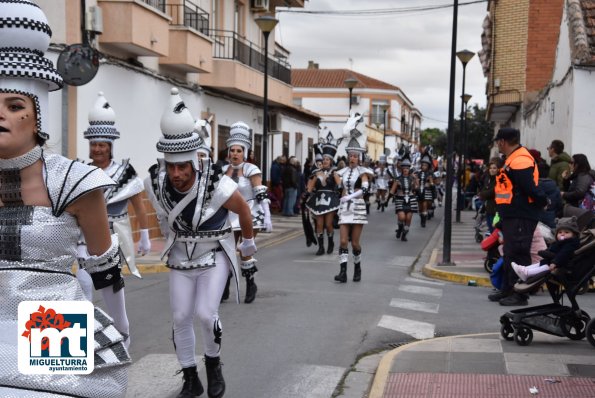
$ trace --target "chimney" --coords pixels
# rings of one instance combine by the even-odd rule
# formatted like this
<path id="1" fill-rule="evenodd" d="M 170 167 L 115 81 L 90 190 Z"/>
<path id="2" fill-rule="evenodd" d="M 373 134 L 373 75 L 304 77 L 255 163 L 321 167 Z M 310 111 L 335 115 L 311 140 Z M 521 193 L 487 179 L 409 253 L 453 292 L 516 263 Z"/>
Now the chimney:
<path id="1" fill-rule="evenodd" d="M 315 61 L 310 60 L 308 61 L 308 65 L 307 69 L 319 69 L 319 64 L 314 62 Z"/>

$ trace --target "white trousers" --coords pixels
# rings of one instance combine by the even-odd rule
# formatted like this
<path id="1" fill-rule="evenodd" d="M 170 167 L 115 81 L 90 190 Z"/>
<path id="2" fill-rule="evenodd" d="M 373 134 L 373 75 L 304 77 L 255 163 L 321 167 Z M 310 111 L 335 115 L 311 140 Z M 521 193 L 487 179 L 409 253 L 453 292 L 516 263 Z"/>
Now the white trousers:
<path id="1" fill-rule="evenodd" d="M 218 357 L 220 351 L 221 325 L 218 312 L 221 299 L 228 277 L 230 266 L 227 256 L 222 252 L 216 252 L 216 267 L 203 269 L 181 270 L 171 269 L 169 278 L 170 286 L 170 305 L 173 317 L 173 327 L 175 348 L 180 365 L 184 368 L 196 365 L 195 352 L 195 335 L 193 326 L 195 317 L 199 319 L 205 356 Z"/>
<path id="2" fill-rule="evenodd" d="M 102 298 L 105 304 L 107 314 L 113 319 L 114 325 L 119 332 L 128 337 L 124 342 L 125 347 L 129 348 L 131 339 L 130 338 L 129 321 L 127 315 L 125 304 L 125 288 L 120 289 L 118 292 L 114 293 L 112 285 L 98 290 L 102 293 Z M 85 296 L 89 301 L 93 301 L 93 292 L 94 288 L 90 274 L 86 270 L 79 268 L 77 272 L 77 279 L 78 279 Z"/>

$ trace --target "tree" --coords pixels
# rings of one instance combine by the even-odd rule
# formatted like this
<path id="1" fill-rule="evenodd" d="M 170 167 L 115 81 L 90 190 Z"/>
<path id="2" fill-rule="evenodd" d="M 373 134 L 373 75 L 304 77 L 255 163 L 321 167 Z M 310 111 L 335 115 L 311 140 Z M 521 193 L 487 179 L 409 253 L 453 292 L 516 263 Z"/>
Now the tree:
<path id="1" fill-rule="evenodd" d="M 467 145 L 467 150 L 469 159 L 483 159 L 486 163 L 489 159 L 490 151 L 493 145 L 493 136 L 494 128 L 493 123 L 486 120 L 486 108 L 481 108 L 476 104 L 467 109 L 466 125 Z M 462 154 L 463 142 L 461 135 L 461 125 L 460 118 L 456 120 L 454 127 L 455 139 L 455 151 Z"/>
<path id="2" fill-rule="evenodd" d="M 446 133 L 444 131 L 437 128 L 426 128 L 421 133 L 420 140 L 422 146 L 432 145 L 434 152 L 434 156 L 442 156 L 446 153 L 447 139 Z"/>

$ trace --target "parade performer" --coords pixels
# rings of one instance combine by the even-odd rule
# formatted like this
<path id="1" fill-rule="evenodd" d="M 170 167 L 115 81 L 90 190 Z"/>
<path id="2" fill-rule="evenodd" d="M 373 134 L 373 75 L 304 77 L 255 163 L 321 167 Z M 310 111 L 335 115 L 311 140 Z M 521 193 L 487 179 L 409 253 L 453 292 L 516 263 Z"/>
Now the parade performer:
<path id="1" fill-rule="evenodd" d="M 18 346 L 20 339 L 27 339 L 19 331 L 17 308 L 22 301 L 86 301 L 76 276 L 72 274 L 72 266 L 77 255 L 77 244 L 81 230 L 88 244 L 86 251 L 79 254 L 81 266 L 88 271 L 97 289 L 118 290 L 121 280 L 118 238 L 115 234 L 110 236 L 106 207 L 102 194 L 103 189 L 113 186 L 114 182 L 100 169 L 53 154 L 48 154 L 43 148 L 48 137 L 49 92 L 62 88 L 62 79 L 44 54 L 50 42 L 51 31 L 43 11 L 35 4 L 26 0 L 0 0 L 0 226 L 2 233 L 0 256 L 0 303 L 0 321 L 2 328 L 0 335 L 0 397 L 21 397 L 78 396 L 104 398 L 125 396 L 127 381 L 127 369 L 130 359 L 123 343 L 125 337 L 114 328 L 111 319 L 99 309 L 95 308 L 95 331 L 94 370 L 89 374 L 24 374 L 19 371 Z M 54 323 L 57 317 L 44 317 L 43 322 Z"/>
<path id="2" fill-rule="evenodd" d="M 347 279 L 348 248 L 349 238 L 351 238 L 351 242 L 354 265 L 353 281 L 357 282 L 361 280 L 361 250 L 360 240 L 364 224 L 367 224 L 366 207 L 363 197 L 370 187 L 370 180 L 373 176 L 373 171 L 359 165 L 366 150 L 366 135 L 357 128 L 363 121 L 363 116 L 358 113 L 352 113 L 343 129 L 343 137 L 348 139 L 346 150 L 348 157 L 348 165 L 335 173 L 336 183 L 341 189 L 341 193 L 339 213 L 340 237 L 340 273 L 334 277 L 335 281 L 346 283 Z"/>
<path id="3" fill-rule="evenodd" d="M 238 190 L 250 207 L 252 215 L 254 234 L 262 230 L 268 232 L 272 231 L 272 226 L 269 205 L 270 201 L 267 194 L 267 187 L 262 184 L 262 172 L 256 165 L 246 162 L 247 156 L 251 146 L 251 129 L 246 123 L 239 121 L 231 125 L 230 136 L 226 142 L 228 148 L 230 164 L 223 167 L 223 173 L 228 176 L 238 184 Z M 241 256 L 241 272 L 246 281 L 246 292 L 244 302 L 249 303 L 253 302 L 256 296 L 257 288 L 255 281 L 255 274 L 258 270 L 256 266 L 257 260 L 251 256 Z M 229 215 L 236 242 L 240 241 L 240 225 L 238 215 L 233 212 Z"/>
<path id="4" fill-rule="evenodd" d="M 157 144 L 157 150 L 165 156 L 149 169 L 150 176 L 145 180 L 145 187 L 159 217 L 163 233 L 167 240 L 162 258 L 168 257 L 166 264 L 169 269 L 170 303 L 173 319 L 173 339 L 177 357 L 182 368 L 184 383 L 178 398 L 194 397 L 202 394 L 204 390 L 198 377 L 195 354 L 194 318 L 198 317 L 201 329 L 208 386 L 207 393 L 209 398 L 221 398 L 226 390 L 219 357 L 221 348 L 222 328 L 219 316 L 219 305 L 229 271 L 237 276 L 236 249 L 228 216 L 228 210 L 237 213 L 242 229 L 243 240 L 238 248 L 244 257 L 256 253 L 252 232 L 252 221 L 250 209 L 240 194 L 236 183 L 227 176 L 214 173 L 211 159 L 198 159 L 197 152 L 202 140 L 194 130 L 194 121 L 175 87 L 171 92 L 168 105 L 161 119 L 162 136 Z"/>
<path id="5" fill-rule="evenodd" d="M 409 231 L 413 214 L 418 211 L 417 192 L 419 188 L 419 183 L 415 175 L 410 173 L 411 167 L 411 162 L 409 158 L 409 153 L 404 153 L 400 161 L 401 172 L 398 177 L 394 180 L 390 190 L 390 196 L 394 196 L 395 200 L 395 211 L 397 215 L 398 223 L 398 227 L 396 231 L 396 238 L 402 241 L 407 241 L 406 237 Z"/>
<path id="6" fill-rule="evenodd" d="M 389 183 L 390 177 L 386 162 L 386 155 L 382 154 L 379 158 L 379 162 L 378 166 L 375 171 L 375 180 L 377 192 L 376 193 L 377 210 L 384 212 L 386 205 L 386 199 L 387 192 L 389 188 Z"/>
<path id="7" fill-rule="evenodd" d="M 340 204 L 340 201 L 334 174 L 336 169 L 334 166 L 334 157 L 336 153 L 338 144 L 335 139 L 332 133 L 329 131 L 326 137 L 321 141 L 322 147 L 322 167 L 314 169 L 309 179 L 307 186 L 307 197 L 306 206 L 316 218 L 315 222 L 318 247 L 317 255 L 322 255 L 325 253 L 323 233 L 325 229 L 328 240 L 327 254 L 333 253 L 334 247 L 334 241 L 333 237 L 334 233 L 333 220 Z"/>
<path id="8" fill-rule="evenodd" d="M 130 163 L 129 159 L 125 159 L 120 163 L 113 161 L 113 149 L 114 141 L 120 137 L 120 133 L 115 127 L 115 113 L 102 92 L 99 92 L 97 99 L 88 116 L 89 126 L 84 133 L 84 138 L 89 140 L 91 164 L 103 170 L 117 184 L 104 190 L 104 198 L 106 202 L 108 214 L 108 219 L 112 232 L 118 235 L 123 263 L 127 264 L 132 275 L 142 278 L 137 268 L 131 224 L 128 214 L 128 203 L 132 203 L 139 226 L 140 240 L 138 246 L 138 254 L 145 255 L 150 251 L 151 245 L 148 228 L 148 220 L 142 197 L 143 183 Z M 124 334 L 129 335 L 129 324 L 125 307 L 125 291 L 124 287 L 116 292 L 108 289 L 102 289 L 102 295 L 108 314 L 113 318 L 117 328 Z M 81 269 L 76 274 L 87 297 L 91 302 L 93 295 L 93 288 L 91 278 L 85 270 Z M 83 240 L 80 245 L 85 245 Z M 130 343 L 129 338 L 126 343 Z"/>
<path id="9" fill-rule="evenodd" d="M 424 151 L 420 158 L 420 169 L 417 173 L 417 177 L 419 181 L 418 199 L 421 222 L 421 226 L 425 228 L 429 210 L 430 210 L 435 197 L 435 192 L 432 174 L 432 157 L 429 151 Z"/>

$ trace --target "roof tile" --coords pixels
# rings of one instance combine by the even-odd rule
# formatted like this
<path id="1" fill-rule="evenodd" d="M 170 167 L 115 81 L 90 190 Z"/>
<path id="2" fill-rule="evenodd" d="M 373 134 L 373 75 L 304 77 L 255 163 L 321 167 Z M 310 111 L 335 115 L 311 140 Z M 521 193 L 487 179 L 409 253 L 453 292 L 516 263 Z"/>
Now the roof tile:
<path id="1" fill-rule="evenodd" d="M 299 88 L 346 88 L 344 81 L 349 78 L 356 78 L 358 82 L 355 88 L 363 88 L 393 90 L 400 90 L 399 87 L 387 83 L 348 69 L 302 69 L 292 68 L 292 78 L 291 80 L 292 86 Z"/>

